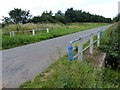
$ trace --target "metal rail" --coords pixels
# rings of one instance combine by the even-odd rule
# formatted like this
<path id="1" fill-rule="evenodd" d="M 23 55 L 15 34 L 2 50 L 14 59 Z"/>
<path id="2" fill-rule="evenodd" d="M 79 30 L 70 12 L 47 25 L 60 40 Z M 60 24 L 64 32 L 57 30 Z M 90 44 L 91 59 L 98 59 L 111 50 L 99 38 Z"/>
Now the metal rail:
<path id="1" fill-rule="evenodd" d="M 35 35 L 35 31 L 42 30 L 46 30 L 47 32 L 48 33 L 49 33 L 49 29 L 47 28 L 43 29 L 36 29 L 30 30 L 18 31 L 11 31 L 10 33 L 10 37 L 14 37 L 15 36 L 15 32 L 32 32 L 32 35 Z"/>
<path id="2" fill-rule="evenodd" d="M 99 46 L 100 42 L 100 38 L 102 35 L 102 31 L 99 31 L 97 32 L 83 36 L 79 37 L 79 38 L 72 41 L 70 41 L 70 46 L 68 46 L 68 47 L 69 61 L 73 61 L 77 56 L 78 58 L 78 60 L 82 61 L 82 57 L 83 57 L 82 53 L 87 49 L 90 48 L 90 53 L 93 54 L 93 44 L 97 42 L 97 46 Z M 90 44 L 83 49 L 83 43 L 82 43 L 85 38 L 88 38 L 86 37 L 91 37 L 89 38 L 90 40 Z M 76 47 L 73 47 L 73 44 L 76 42 L 78 42 L 78 52 L 75 56 L 74 54 L 74 50 L 72 50 Z M 94 35 L 96 35 L 97 33 L 97 40 L 93 41 L 94 37 Z"/>

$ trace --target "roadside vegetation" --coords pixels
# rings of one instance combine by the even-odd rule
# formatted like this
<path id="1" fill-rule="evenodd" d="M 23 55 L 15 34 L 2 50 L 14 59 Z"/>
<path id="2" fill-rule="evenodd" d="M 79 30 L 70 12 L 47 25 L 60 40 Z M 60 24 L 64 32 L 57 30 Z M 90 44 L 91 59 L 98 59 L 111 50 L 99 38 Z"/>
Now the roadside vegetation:
<path id="1" fill-rule="evenodd" d="M 120 73 L 109 68 L 104 68 L 100 69 L 98 66 L 96 67 L 92 65 L 96 65 L 92 62 L 94 62 L 94 59 L 90 59 L 90 58 L 83 60 L 85 61 L 79 62 L 76 60 L 75 60 L 72 62 L 68 61 L 68 56 L 66 55 L 55 62 L 54 64 L 50 65 L 46 71 L 36 76 L 34 80 L 30 80 L 24 83 L 19 86 L 21 88 L 116 88 L 120 87 Z"/>
<path id="2" fill-rule="evenodd" d="M 110 28 L 103 33 L 102 41 L 101 44 L 100 49 L 105 52 L 107 53 L 106 60 L 106 67 L 110 67 L 116 70 L 119 70 L 120 72 L 120 22 L 116 23 Z"/>
<path id="3" fill-rule="evenodd" d="M 84 61 L 80 62 L 76 59 L 73 61 L 72 62 L 68 61 L 68 57 L 66 54 L 65 56 L 58 59 L 55 63 L 51 65 L 42 73 L 36 76 L 34 80 L 30 80 L 24 83 L 19 86 L 21 88 L 120 88 L 120 71 L 114 69 L 110 67 L 104 67 L 100 68 L 99 65 L 98 61 L 101 61 L 97 59 L 99 58 L 98 54 L 101 53 L 101 50 L 99 50 L 103 48 L 102 44 L 103 45 L 107 45 L 104 43 L 108 43 L 109 40 L 114 37 L 109 38 L 108 34 L 113 35 L 108 32 L 114 32 L 118 33 L 116 31 L 119 25 L 117 23 L 105 31 L 103 32 L 103 36 L 101 40 L 101 44 L 100 49 L 98 48 L 94 50 L 94 55 L 88 55 L 88 53 L 84 52 Z M 107 50 L 104 47 L 105 51 Z M 84 46 L 86 46 L 85 44 Z"/>
<path id="4" fill-rule="evenodd" d="M 15 47 L 28 44 L 33 43 L 40 41 L 49 39 L 54 38 L 56 37 L 65 35 L 81 31 L 94 28 L 106 25 L 108 25 L 108 23 L 71 23 L 64 25 L 66 24 L 37 24 L 27 23 L 29 24 L 25 24 L 9 25 L 7 26 L 2 29 L 3 32 L 1 33 L 3 33 L 2 38 L 2 49 L 6 49 Z M 19 31 L 30 30 L 35 29 L 39 29 L 42 28 L 49 28 L 50 32 L 51 33 L 46 33 L 46 31 L 37 31 L 34 37 L 33 35 L 32 37 L 31 32 L 19 33 L 15 33 L 15 37 L 10 37 L 9 32 L 12 31 Z"/>

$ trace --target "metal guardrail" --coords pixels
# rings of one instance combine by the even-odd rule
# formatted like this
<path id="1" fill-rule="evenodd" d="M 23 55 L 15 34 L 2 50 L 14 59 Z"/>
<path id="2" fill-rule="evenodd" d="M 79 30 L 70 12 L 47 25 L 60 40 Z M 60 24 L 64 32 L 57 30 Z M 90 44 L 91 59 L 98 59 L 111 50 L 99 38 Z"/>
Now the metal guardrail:
<path id="1" fill-rule="evenodd" d="M 33 37 L 35 35 L 35 31 L 42 30 L 46 30 L 47 32 L 48 33 L 49 33 L 49 29 L 47 28 L 43 29 L 35 29 L 31 30 L 19 31 L 11 31 L 10 33 L 10 37 L 14 37 L 15 36 L 15 32 L 32 32 Z"/>
<path id="2" fill-rule="evenodd" d="M 70 46 L 69 44 L 68 49 L 69 61 L 73 61 L 77 56 L 78 58 L 78 60 L 82 61 L 83 59 L 83 52 L 90 47 L 90 54 L 93 54 L 93 44 L 97 42 L 97 46 L 101 45 L 100 44 L 100 38 L 102 35 L 102 31 L 98 31 L 98 32 L 86 35 L 87 36 L 82 36 L 77 39 L 74 40 L 70 42 Z M 88 37 L 89 37 L 90 37 L 90 44 L 86 47 L 83 49 L 83 40 Z M 75 42 L 78 42 L 78 52 L 75 56 L 74 54 L 74 50 L 75 46 L 74 48 L 73 45 Z M 95 36 L 97 33 L 97 40 L 93 41 L 94 34 Z"/>

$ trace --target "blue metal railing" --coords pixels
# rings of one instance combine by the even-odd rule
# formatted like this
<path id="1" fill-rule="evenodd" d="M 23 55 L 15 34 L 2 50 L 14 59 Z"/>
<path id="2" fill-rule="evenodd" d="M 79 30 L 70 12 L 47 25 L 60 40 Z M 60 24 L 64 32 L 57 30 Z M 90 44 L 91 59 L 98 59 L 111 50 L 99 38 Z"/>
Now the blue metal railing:
<path id="1" fill-rule="evenodd" d="M 68 47 L 68 54 L 69 58 L 68 59 L 69 61 L 73 61 L 74 59 L 80 55 L 80 58 L 82 62 L 82 52 L 89 48 L 90 46 L 90 53 L 93 54 L 93 44 L 97 42 L 97 46 L 99 46 L 100 42 L 100 37 L 102 37 L 102 31 L 98 31 L 98 32 L 90 34 L 87 35 L 79 38 L 72 41 L 70 41 L 70 45 Z M 85 37 L 90 37 L 90 44 L 86 47 L 83 49 L 82 48 L 82 42 L 84 38 L 87 38 Z M 75 46 L 74 48 L 73 45 L 75 42 L 79 42 L 78 45 L 78 52 L 75 56 L 74 54 L 74 50 Z M 94 34 L 95 36 L 97 33 L 97 40 L 93 41 Z"/>

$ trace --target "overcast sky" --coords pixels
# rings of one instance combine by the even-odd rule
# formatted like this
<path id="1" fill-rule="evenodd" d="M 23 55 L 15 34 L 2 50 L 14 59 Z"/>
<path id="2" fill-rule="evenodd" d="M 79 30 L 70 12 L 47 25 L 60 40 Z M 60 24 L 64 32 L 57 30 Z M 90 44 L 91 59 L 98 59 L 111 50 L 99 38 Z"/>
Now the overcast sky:
<path id="1" fill-rule="evenodd" d="M 118 4 L 119 0 L 1 0 L 0 11 L 0 18 L 1 20 L 2 16 L 9 16 L 8 13 L 9 11 L 14 9 L 15 8 L 20 8 L 24 10 L 27 9 L 25 10 L 30 10 L 30 13 L 34 16 L 42 15 L 41 14 L 42 12 L 46 10 L 52 10 L 53 13 L 55 13 L 59 10 L 62 10 L 64 12 L 69 8 L 73 7 L 75 9 L 83 10 L 87 12 L 89 12 L 93 14 L 96 14 L 101 15 L 108 18 L 112 18 L 116 16 L 118 13 Z"/>

